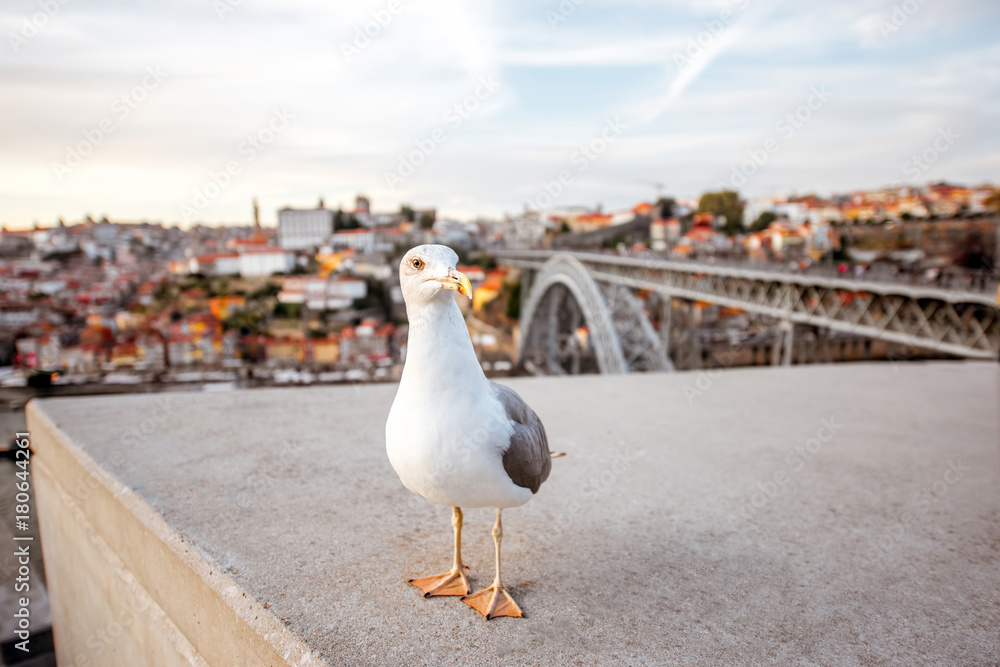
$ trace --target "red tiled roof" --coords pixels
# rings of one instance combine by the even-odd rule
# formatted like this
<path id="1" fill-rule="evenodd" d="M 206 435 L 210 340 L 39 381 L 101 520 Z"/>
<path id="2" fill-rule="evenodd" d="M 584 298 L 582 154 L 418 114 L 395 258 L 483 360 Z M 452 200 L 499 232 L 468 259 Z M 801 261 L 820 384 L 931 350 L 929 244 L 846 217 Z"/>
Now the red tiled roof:
<path id="1" fill-rule="evenodd" d="M 257 248 L 249 247 L 241 250 L 239 254 L 284 254 L 288 252 L 280 248 L 273 247 Z"/>
<path id="2" fill-rule="evenodd" d="M 196 258 L 199 263 L 209 263 L 214 262 L 219 259 L 231 259 L 240 257 L 238 253 L 213 253 L 209 254 L 201 255 Z"/>
<path id="3" fill-rule="evenodd" d="M 611 214 L 592 213 L 587 214 L 582 214 L 576 218 L 577 222 L 610 222 L 612 218 Z"/>

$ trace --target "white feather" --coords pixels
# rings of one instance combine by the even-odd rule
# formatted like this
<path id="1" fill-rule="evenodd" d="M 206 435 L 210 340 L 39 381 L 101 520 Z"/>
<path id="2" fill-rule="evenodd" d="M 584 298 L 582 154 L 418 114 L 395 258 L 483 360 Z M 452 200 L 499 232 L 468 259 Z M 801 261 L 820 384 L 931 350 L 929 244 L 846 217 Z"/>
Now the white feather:
<path id="1" fill-rule="evenodd" d="M 386 448 L 391 465 L 406 488 L 436 503 L 467 508 L 488 507 L 508 508 L 522 505 L 532 497 L 532 491 L 513 483 L 503 467 L 503 454 L 509 446 L 513 426 L 480 366 L 453 292 L 432 286 L 425 287 L 427 276 L 446 275 L 449 269 L 454 269 L 457 258 L 451 250 L 442 246 L 418 246 L 404 257 L 400 275 L 410 324 L 405 365 L 399 387 L 386 424 Z M 418 271 L 406 269 L 413 256 L 419 256 L 425 265 Z"/>

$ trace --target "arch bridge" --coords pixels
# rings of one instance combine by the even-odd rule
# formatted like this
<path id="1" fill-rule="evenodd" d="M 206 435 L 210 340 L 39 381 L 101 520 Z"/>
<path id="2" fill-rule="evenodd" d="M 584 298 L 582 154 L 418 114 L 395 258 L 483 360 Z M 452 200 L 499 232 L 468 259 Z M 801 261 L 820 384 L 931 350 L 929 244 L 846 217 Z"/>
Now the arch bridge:
<path id="1" fill-rule="evenodd" d="M 496 253 L 498 262 L 522 269 L 520 360 L 530 371 L 551 374 L 588 372 L 617 373 L 645 370 L 668 371 L 674 369 L 668 354 L 673 299 L 719 305 L 775 319 L 777 340 L 772 343 L 772 364 L 791 364 L 796 324 L 923 349 L 930 353 L 977 359 L 997 359 L 1000 352 L 1000 309 L 995 298 L 988 294 L 896 283 L 836 278 L 758 269 L 591 252 L 570 252 L 505 250 Z M 649 320 L 653 313 L 659 326 L 658 331 Z"/>

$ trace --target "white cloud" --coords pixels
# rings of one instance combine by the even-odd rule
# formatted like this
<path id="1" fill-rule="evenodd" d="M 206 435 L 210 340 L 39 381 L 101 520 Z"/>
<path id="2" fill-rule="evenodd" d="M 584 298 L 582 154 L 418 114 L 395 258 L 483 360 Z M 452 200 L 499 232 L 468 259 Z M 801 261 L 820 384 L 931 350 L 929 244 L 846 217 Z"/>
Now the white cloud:
<path id="1" fill-rule="evenodd" d="M 208 221 L 248 220 L 250 198 L 260 196 L 266 221 L 280 205 L 313 203 L 317 197 L 348 203 L 357 190 L 371 194 L 377 207 L 391 208 L 404 201 L 467 215 L 519 210 L 527 194 L 567 163 L 574 149 L 614 114 L 627 119 L 631 127 L 565 197 L 615 207 L 652 194 L 639 180 L 662 180 L 670 193 L 692 197 L 713 186 L 739 156 L 772 133 L 776 119 L 799 104 L 810 85 L 827 84 L 836 96 L 746 188 L 823 189 L 881 182 L 942 123 L 962 124 L 971 137 L 934 168 L 975 181 L 994 177 L 1000 149 L 998 131 L 991 122 L 1000 106 L 1000 50 L 985 27 L 997 21 L 999 8 L 982 0 L 927 4 L 888 40 L 871 41 L 874 18 L 893 11 L 890 0 L 838 1 L 750 6 L 680 72 L 673 60 L 729 2 L 587 2 L 554 31 L 544 19 L 550 3 L 464 3 L 457 0 L 399 0 L 401 10 L 349 62 L 342 51 L 390 0 L 337 3 L 301 0 L 246 0 L 220 21 L 209 3 L 191 1 L 124 9 L 116 3 L 69 4 L 17 53 L 0 47 L 0 144 L 0 223 L 21 225 L 91 214 L 176 221 L 178 206 L 280 107 L 288 107 L 296 119 L 205 212 Z M 406 184 L 392 192 L 382 176 L 400 154 L 441 124 L 446 110 L 473 90 L 481 75 L 496 75 L 503 83 L 447 140 Z M 160 65 L 170 76 L 62 183 L 53 177 L 52 163 L 108 114 L 113 100 L 131 88 L 149 65 Z M 18 0 L 0 9 L 3 35 L 38 8 L 33 0 Z"/>

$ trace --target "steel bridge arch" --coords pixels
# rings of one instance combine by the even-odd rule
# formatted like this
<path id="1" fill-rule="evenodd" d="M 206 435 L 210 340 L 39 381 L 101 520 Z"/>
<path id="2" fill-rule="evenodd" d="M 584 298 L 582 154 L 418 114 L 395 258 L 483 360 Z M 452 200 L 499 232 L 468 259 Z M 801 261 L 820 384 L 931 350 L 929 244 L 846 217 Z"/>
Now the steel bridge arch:
<path id="1" fill-rule="evenodd" d="M 522 334 L 520 342 L 519 358 L 524 359 L 534 340 L 543 333 L 537 329 L 545 324 L 540 322 L 540 308 L 551 288 L 559 284 L 567 289 L 580 307 L 584 319 L 589 329 L 589 337 L 593 344 L 599 369 L 602 374 L 619 374 L 629 372 L 629 367 L 616 331 L 611 313 L 599 286 L 583 263 L 575 257 L 565 254 L 556 254 L 545 262 L 532 282 L 527 300 L 521 310 L 520 327 Z"/>

